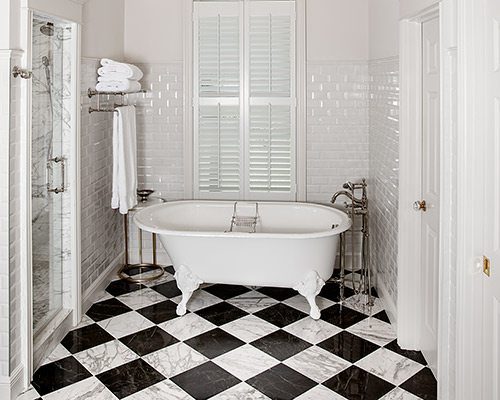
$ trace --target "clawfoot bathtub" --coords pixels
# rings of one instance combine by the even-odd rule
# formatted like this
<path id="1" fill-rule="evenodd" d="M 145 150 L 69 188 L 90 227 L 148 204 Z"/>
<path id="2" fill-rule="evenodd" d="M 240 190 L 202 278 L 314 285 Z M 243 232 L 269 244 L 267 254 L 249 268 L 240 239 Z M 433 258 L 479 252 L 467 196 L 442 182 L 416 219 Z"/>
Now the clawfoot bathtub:
<path id="1" fill-rule="evenodd" d="M 186 314 L 186 306 L 193 293 L 203 283 L 217 283 L 292 288 L 305 297 L 310 306 L 310 317 L 320 319 L 320 312 L 315 300 L 326 280 L 330 278 L 333 272 L 339 234 L 349 229 L 351 222 L 345 213 L 328 206 L 306 203 L 264 202 L 196 201 L 176 201 L 149 207 L 135 213 L 134 221 L 140 228 L 157 234 L 174 264 L 176 282 L 182 293 L 182 299 L 177 308 L 177 315 Z"/>

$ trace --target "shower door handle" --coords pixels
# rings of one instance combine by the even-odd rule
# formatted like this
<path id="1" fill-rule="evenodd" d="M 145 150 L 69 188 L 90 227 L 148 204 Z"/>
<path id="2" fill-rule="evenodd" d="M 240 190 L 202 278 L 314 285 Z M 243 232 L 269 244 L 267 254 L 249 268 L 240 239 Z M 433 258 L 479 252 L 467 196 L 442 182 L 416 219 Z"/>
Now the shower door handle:
<path id="1" fill-rule="evenodd" d="M 57 194 L 65 192 L 65 159 L 62 157 L 56 157 L 49 159 L 47 162 L 47 168 L 49 171 L 51 167 L 51 163 L 59 164 L 60 162 L 61 166 L 61 186 L 59 187 L 52 188 L 50 182 L 47 183 L 47 189 L 49 193 L 53 193 Z"/>
<path id="2" fill-rule="evenodd" d="M 12 74 L 14 78 L 20 77 L 24 79 L 30 79 L 32 76 L 32 71 L 30 71 L 26 69 L 21 68 L 18 66 L 14 66 L 12 70 Z"/>

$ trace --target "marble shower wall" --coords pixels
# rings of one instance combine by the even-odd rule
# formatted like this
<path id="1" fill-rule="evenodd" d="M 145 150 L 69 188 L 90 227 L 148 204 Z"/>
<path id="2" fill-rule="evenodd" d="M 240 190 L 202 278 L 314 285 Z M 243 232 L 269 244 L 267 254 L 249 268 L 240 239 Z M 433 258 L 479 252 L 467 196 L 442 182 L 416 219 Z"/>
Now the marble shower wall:
<path id="1" fill-rule="evenodd" d="M 385 287 L 395 306 L 397 302 L 397 250 L 398 216 L 399 132 L 399 58 L 388 59 L 371 61 L 369 65 L 370 79 L 370 128 L 369 139 L 370 161 L 370 202 L 371 256 L 372 264 L 377 270 L 377 282 Z"/>
<path id="2" fill-rule="evenodd" d="M 112 127 L 113 113 L 98 113 L 88 114 L 88 107 L 92 103 L 95 108 L 95 99 L 89 99 L 87 95 L 87 88 L 95 88 L 98 64 L 98 59 L 82 58 L 81 95 L 81 207 L 82 238 L 81 247 L 82 269 L 82 289 L 85 298 L 86 291 L 96 282 L 113 262 L 122 254 L 124 246 L 123 239 L 123 217 L 115 210 L 111 209 L 112 175 Z"/>

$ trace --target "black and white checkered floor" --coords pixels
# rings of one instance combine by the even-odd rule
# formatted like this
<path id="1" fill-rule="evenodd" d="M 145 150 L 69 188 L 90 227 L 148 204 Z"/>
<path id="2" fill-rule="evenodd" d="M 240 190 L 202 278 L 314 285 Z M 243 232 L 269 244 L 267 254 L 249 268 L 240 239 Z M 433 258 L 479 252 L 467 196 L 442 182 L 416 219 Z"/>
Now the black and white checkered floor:
<path id="1" fill-rule="evenodd" d="M 49 400 L 88 399 L 96 400 L 127 399 L 133 400 L 188 399 L 291 399 L 310 400 L 333 399 L 395 400 L 436 399 L 436 382 L 420 353 L 401 350 L 396 343 L 396 336 L 377 298 L 370 318 L 363 300 L 348 288 L 346 294 L 350 296 L 342 307 L 339 303 L 339 286 L 328 282 L 317 299 L 322 312 L 321 320 L 315 321 L 308 316 L 307 301 L 291 289 L 262 288 L 254 290 L 241 286 L 215 285 L 207 286 L 196 292 L 187 306 L 189 311 L 183 318 L 174 313 L 181 296 L 169 268 L 163 278 L 146 286 L 118 280 L 111 283 L 104 298 L 90 308 L 81 325 L 69 333 L 35 374 L 29 398 Z"/>

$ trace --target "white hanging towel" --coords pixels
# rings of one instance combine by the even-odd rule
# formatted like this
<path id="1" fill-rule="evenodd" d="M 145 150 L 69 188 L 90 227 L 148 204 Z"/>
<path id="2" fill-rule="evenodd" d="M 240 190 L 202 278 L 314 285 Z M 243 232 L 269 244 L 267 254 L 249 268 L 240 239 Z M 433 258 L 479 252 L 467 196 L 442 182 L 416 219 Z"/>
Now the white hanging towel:
<path id="1" fill-rule="evenodd" d="M 141 85 L 139 82 L 126 79 L 121 80 L 105 81 L 99 81 L 96 86 L 96 90 L 99 92 L 137 92 L 141 90 Z"/>
<path id="2" fill-rule="evenodd" d="M 136 115 L 134 106 L 125 106 L 121 107 L 117 107 L 114 113 L 113 128 L 113 182 L 111 208 L 118 209 L 121 214 L 125 214 L 137 204 L 137 157 L 136 134 Z"/>
<path id="3" fill-rule="evenodd" d="M 111 60 L 112 59 L 102 58 L 101 63 L 102 67 L 98 69 L 98 74 L 102 76 L 111 75 L 115 75 L 119 78 L 122 78 L 134 80 L 140 80 L 143 76 L 143 72 L 136 66 L 132 64 L 122 63 Z"/>

